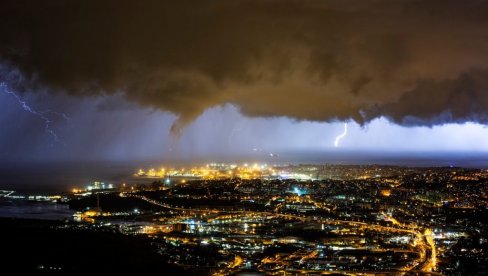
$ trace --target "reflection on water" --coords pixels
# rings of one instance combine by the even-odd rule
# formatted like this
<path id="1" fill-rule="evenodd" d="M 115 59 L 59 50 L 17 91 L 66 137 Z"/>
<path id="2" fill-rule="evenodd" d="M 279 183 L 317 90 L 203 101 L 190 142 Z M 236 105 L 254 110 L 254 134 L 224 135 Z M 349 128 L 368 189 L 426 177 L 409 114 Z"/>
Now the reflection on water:
<path id="1" fill-rule="evenodd" d="M 58 220 L 71 219 L 74 212 L 70 210 L 68 204 L 59 204 L 48 202 L 35 202 L 20 200 L 8 200 L 0 199 L 0 217 L 24 218 L 33 219 Z"/>

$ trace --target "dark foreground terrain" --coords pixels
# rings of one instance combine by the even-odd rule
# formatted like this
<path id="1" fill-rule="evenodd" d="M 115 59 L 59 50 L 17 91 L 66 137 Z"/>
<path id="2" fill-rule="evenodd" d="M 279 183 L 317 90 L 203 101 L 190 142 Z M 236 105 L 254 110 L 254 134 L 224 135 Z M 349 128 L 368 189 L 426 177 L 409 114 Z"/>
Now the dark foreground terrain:
<path id="1" fill-rule="evenodd" d="M 89 273 L 94 276 L 104 272 L 110 275 L 147 275 L 151 274 L 168 275 L 196 275 L 195 272 L 186 271 L 173 265 L 168 264 L 166 259 L 155 252 L 150 244 L 150 240 L 146 238 L 129 236 L 114 232 L 110 232 L 105 229 L 100 231 L 83 229 L 78 230 L 73 228 L 63 229 L 60 222 L 36 220 L 0 218 L 0 227 L 2 234 L 2 242 L 1 249 L 2 253 L 0 270 L 2 275 L 20 275 L 20 273 L 37 274 L 56 274 Z"/>

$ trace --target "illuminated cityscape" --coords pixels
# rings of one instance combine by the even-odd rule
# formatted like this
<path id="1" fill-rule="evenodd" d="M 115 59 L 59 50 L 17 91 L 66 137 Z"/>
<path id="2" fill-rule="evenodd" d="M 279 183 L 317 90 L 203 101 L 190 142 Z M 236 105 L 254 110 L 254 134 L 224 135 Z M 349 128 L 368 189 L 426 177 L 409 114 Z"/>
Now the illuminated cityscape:
<path id="1" fill-rule="evenodd" d="M 73 216 L 57 227 L 63 229 L 84 229 L 83 231 L 111 231 L 125 235 L 148 238 L 153 249 L 169 264 L 198 275 L 240 275 L 245 272 L 254 275 L 318 275 L 340 273 L 344 275 L 465 275 L 485 269 L 488 259 L 486 252 L 488 223 L 485 218 L 488 207 L 488 170 L 441 167 L 412 168 L 408 167 L 369 165 L 308 165 L 220 164 L 212 163 L 199 167 L 190 168 L 138 170 L 133 177 L 141 180 L 151 178 L 151 184 L 112 184 L 97 182 L 61 195 L 23 197 L 12 191 L 2 191 L 2 197 L 12 200 L 69 206 Z M 63 267 L 68 271 L 74 267 Z"/>

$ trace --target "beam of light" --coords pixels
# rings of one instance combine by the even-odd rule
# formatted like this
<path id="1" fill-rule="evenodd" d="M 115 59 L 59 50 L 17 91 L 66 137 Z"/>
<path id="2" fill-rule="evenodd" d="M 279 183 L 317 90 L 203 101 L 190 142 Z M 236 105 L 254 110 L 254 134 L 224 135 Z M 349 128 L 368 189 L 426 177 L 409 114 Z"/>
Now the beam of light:
<path id="1" fill-rule="evenodd" d="M 348 128 L 348 124 L 346 123 L 344 123 L 344 129 L 343 133 L 342 133 L 336 137 L 334 143 L 334 147 L 339 147 L 339 144 L 342 138 L 343 139 L 347 134 Z"/>
<path id="2" fill-rule="evenodd" d="M 0 82 L 0 86 L 5 93 L 14 97 L 17 101 L 24 111 L 28 112 L 36 116 L 41 119 L 44 123 L 45 127 L 45 131 L 52 137 L 55 142 L 60 142 L 59 137 L 56 132 L 51 126 L 54 121 L 49 118 L 46 114 L 52 114 L 63 118 L 67 121 L 69 121 L 69 117 L 65 114 L 50 110 L 43 111 L 39 111 L 34 109 L 30 105 L 17 94 L 9 89 L 5 82 Z"/>

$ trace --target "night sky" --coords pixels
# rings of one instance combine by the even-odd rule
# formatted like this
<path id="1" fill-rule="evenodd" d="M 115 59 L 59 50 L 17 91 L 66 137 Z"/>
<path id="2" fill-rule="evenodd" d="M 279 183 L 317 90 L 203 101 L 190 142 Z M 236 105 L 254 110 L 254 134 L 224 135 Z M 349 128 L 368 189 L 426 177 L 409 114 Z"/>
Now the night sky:
<path id="1" fill-rule="evenodd" d="M 488 1 L 413 0 L 327 1 L 288 0 L 240 1 L 193 1 L 7 0 L 0 2 L 0 164 L 14 164 L 51 162 L 114 161 L 134 162 L 166 160 L 254 159 L 283 162 L 307 160 L 306 156 L 329 155 L 340 161 L 341 152 L 354 164 L 353 152 L 358 152 L 358 161 L 364 162 L 365 156 L 441 156 L 448 159 L 467 159 L 470 155 L 484 156 L 488 149 Z M 344 132 L 344 122 L 348 131 L 334 148 L 335 138 Z"/>

